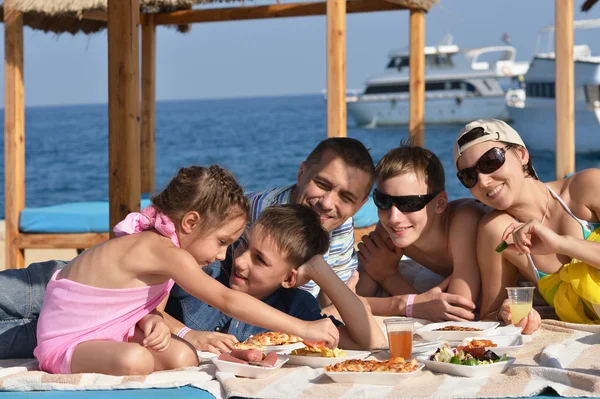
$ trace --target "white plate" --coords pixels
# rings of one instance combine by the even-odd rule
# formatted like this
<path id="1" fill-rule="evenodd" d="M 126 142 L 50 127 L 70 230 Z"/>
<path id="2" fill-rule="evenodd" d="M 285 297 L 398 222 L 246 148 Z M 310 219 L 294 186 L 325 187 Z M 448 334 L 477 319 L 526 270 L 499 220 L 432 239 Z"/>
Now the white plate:
<path id="1" fill-rule="evenodd" d="M 266 346 L 264 350 L 261 351 L 266 352 L 275 352 L 279 354 L 287 354 L 291 353 L 291 351 L 305 347 L 304 343 L 300 342 L 284 345 L 280 345 Z"/>
<path id="2" fill-rule="evenodd" d="M 491 375 L 500 374 L 506 371 L 515 360 L 515 357 L 510 357 L 505 361 L 482 365 L 473 366 L 461 365 L 450 363 L 429 360 L 429 356 L 417 356 L 418 361 L 423 363 L 427 368 L 433 372 L 444 373 L 452 375 L 467 377 L 486 377 Z"/>
<path id="3" fill-rule="evenodd" d="M 462 345 L 468 345 L 468 342 L 474 339 L 480 339 L 491 340 L 495 344 L 499 346 L 495 347 L 485 347 L 500 356 L 516 351 L 524 346 L 522 336 L 518 335 L 511 335 L 509 336 L 496 336 L 474 337 L 465 338 L 462 342 Z"/>
<path id="4" fill-rule="evenodd" d="M 401 384 L 406 381 L 419 375 L 424 365 L 420 364 L 417 370 L 410 372 L 364 372 L 325 372 L 334 382 L 341 383 L 352 383 L 378 385 L 396 385 Z"/>
<path id="5" fill-rule="evenodd" d="M 230 373 L 240 377 L 257 378 L 264 378 L 268 376 L 281 368 L 289 359 L 286 355 L 278 355 L 278 359 L 273 367 L 263 367 L 243 364 L 219 360 L 218 357 L 213 357 L 211 360 L 221 372 Z"/>
<path id="6" fill-rule="evenodd" d="M 368 351 L 344 350 L 348 356 L 342 357 L 332 358 L 312 356 L 292 355 L 288 355 L 289 359 L 289 364 L 307 366 L 314 368 L 318 368 L 323 367 L 341 362 L 350 359 L 358 359 L 362 360 L 369 356 L 372 353 Z"/>
<path id="7" fill-rule="evenodd" d="M 434 323 L 428 324 L 416 330 L 415 333 L 421 336 L 425 340 L 430 340 L 443 339 L 449 341 L 461 341 L 465 338 L 471 337 L 475 335 L 480 336 L 485 336 L 491 334 L 498 327 L 499 323 L 497 322 L 450 322 Z M 476 328 L 481 329 L 481 331 L 432 331 L 441 328 L 448 326 L 452 326 Z"/>

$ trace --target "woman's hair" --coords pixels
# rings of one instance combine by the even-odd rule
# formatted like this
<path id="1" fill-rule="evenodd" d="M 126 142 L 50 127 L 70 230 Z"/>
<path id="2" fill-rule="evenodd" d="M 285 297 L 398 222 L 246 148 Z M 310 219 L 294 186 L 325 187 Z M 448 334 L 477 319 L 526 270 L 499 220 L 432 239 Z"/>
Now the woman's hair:
<path id="1" fill-rule="evenodd" d="M 199 232 L 206 233 L 221 226 L 228 221 L 241 216 L 248 220 L 249 208 L 248 201 L 241 187 L 231 173 L 217 165 L 213 165 L 209 167 L 193 166 L 179 169 L 178 173 L 169 183 L 163 191 L 152 197 L 152 203 L 165 214 L 178 226 L 185 214 L 192 211 L 200 213 Z"/>
<path id="2" fill-rule="evenodd" d="M 477 127 L 472 129 L 463 135 L 457 142 L 458 146 L 463 146 L 487 134 L 482 127 Z M 529 176 L 539 181 L 539 178 L 532 164 L 532 156 L 533 155 L 529 154 L 529 158 L 527 164 L 523 166 L 523 170 L 527 176 Z M 508 149 L 511 149 L 515 147 L 519 147 L 524 148 L 523 146 L 516 144 L 512 143 L 500 142 L 508 146 Z"/>
<path id="3" fill-rule="evenodd" d="M 311 209 L 300 204 L 272 205 L 263 210 L 254 224 L 254 228 L 259 227 L 263 235 L 268 236 L 274 241 L 286 260 L 295 268 L 299 267 L 315 255 L 324 253 L 328 250 L 330 241 L 328 232 L 323 228 L 317 213 Z"/>
<path id="4" fill-rule="evenodd" d="M 432 152 L 420 146 L 413 145 L 408 141 L 402 141 L 400 147 L 391 150 L 386 154 L 382 158 L 376 166 L 377 182 L 382 182 L 399 175 L 403 175 L 412 172 L 426 183 L 428 189 L 428 193 L 438 193 L 445 190 L 445 175 L 443 165 L 437 156 Z"/>

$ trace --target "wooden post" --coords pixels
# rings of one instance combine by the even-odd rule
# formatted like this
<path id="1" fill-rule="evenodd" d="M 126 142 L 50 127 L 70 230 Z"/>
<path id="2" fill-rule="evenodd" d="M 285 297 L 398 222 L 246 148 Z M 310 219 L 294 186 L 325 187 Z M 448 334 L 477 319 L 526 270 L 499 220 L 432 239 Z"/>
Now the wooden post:
<path id="1" fill-rule="evenodd" d="M 4 113 L 5 187 L 5 268 L 24 268 L 24 250 L 19 248 L 18 244 L 19 234 L 19 216 L 25 205 L 25 139 L 24 112 L 23 49 L 23 17 L 22 13 L 14 9 L 12 0 L 4 0 L 4 19 L 5 61 L 4 68 L 5 82 Z"/>
<path id="2" fill-rule="evenodd" d="M 425 56 L 424 52 L 425 42 L 425 11 L 410 10 L 410 48 L 409 73 L 410 77 L 409 88 L 410 92 L 409 117 L 409 133 L 414 144 L 424 146 L 424 120 L 425 98 Z"/>
<path id="3" fill-rule="evenodd" d="M 110 215 L 110 233 L 113 238 L 112 227 L 129 213 L 140 209 L 141 186 L 140 173 L 140 109 L 139 76 L 139 0 L 108 0 L 108 78 L 109 88 L 108 93 L 109 105 L 109 193 Z"/>
<path id="4" fill-rule="evenodd" d="M 155 189 L 155 158 L 156 138 L 155 134 L 156 92 L 155 88 L 156 86 L 156 28 L 153 15 L 149 15 L 147 19 L 146 24 L 142 25 L 142 64 L 141 68 L 142 78 L 141 101 L 142 105 L 141 156 L 141 189 L 143 193 L 153 192 Z"/>
<path id="5" fill-rule="evenodd" d="M 346 71 L 345 67 L 346 59 L 346 0 L 327 0 L 327 137 L 347 137 L 346 96 Z"/>
<path id="6" fill-rule="evenodd" d="M 574 32 L 573 24 L 574 18 L 574 0 L 555 0 L 555 67 L 556 125 L 556 179 L 562 179 L 568 174 L 575 171 L 575 141 L 574 82 L 574 60 L 573 56 Z"/>

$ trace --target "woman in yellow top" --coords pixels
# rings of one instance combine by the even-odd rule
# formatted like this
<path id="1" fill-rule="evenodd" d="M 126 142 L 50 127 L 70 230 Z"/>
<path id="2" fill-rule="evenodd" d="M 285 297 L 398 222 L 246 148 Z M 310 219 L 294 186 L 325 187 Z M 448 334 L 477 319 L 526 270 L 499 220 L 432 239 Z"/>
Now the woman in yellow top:
<path id="1" fill-rule="evenodd" d="M 600 169 L 588 169 L 561 180 L 545 183 L 539 181 L 524 143 L 518 133 L 507 124 L 497 119 L 471 121 L 459 134 L 454 145 L 454 161 L 458 171 L 457 175 L 462 184 L 480 201 L 496 210 L 486 215 L 480 222 L 477 245 L 482 284 L 481 318 L 498 318 L 508 323 L 513 322 L 505 287 L 515 286 L 519 275 L 536 284 L 547 302 L 553 306 L 562 320 L 580 323 L 600 322 L 600 292 L 600 229 L 592 233 L 600 224 Z M 538 313 L 533 309 L 527 317 L 519 321 L 524 333 L 530 333 L 538 329 L 541 322 Z"/>

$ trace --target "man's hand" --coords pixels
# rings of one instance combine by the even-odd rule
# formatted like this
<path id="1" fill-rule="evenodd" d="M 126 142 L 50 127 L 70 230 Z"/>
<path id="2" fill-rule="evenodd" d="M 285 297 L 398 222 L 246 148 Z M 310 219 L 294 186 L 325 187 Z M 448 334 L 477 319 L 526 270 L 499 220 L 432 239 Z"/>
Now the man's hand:
<path id="1" fill-rule="evenodd" d="M 538 312 L 533 308 L 529 313 L 527 317 L 522 318 L 516 326 L 522 328 L 522 334 L 526 335 L 530 335 L 537 331 L 541 325 L 541 317 Z M 513 323 L 512 316 L 510 309 L 510 299 L 506 299 L 503 303 L 499 311 L 499 315 L 504 321 L 508 325 Z"/>
<path id="2" fill-rule="evenodd" d="M 152 351 L 163 351 L 167 349 L 170 343 L 171 335 L 169 328 L 161 315 L 151 313 L 143 318 L 140 324 L 140 327 L 144 334 L 143 346 Z"/>
<path id="3" fill-rule="evenodd" d="M 185 333 L 184 339 L 192 344 L 197 350 L 202 351 L 211 352 L 217 354 L 230 352 L 232 350 L 235 343 L 239 342 L 237 338 L 233 335 L 214 332 L 196 331 L 192 330 Z"/>
<path id="4" fill-rule="evenodd" d="M 443 283 L 415 297 L 413 305 L 413 316 L 419 318 L 434 321 L 469 321 L 474 320 L 475 316 L 473 312 L 476 306 L 473 302 L 459 295 L 450 294 L 443 292 L 449 286 L 449 279 L 445 279 Z"/>
<path id="5" fill-rule="evenodd" d="M 402 257 L 403 251 L 401 248 L 395 247 L 389 238 L 384 239 L 378 231 L 374 231 L 362 237 L 362 242 L 358 244 L 358 260 L 363 270 L 374 280 L 380 283 L 386 279 L 398 273 L 398 265 Z"/>

